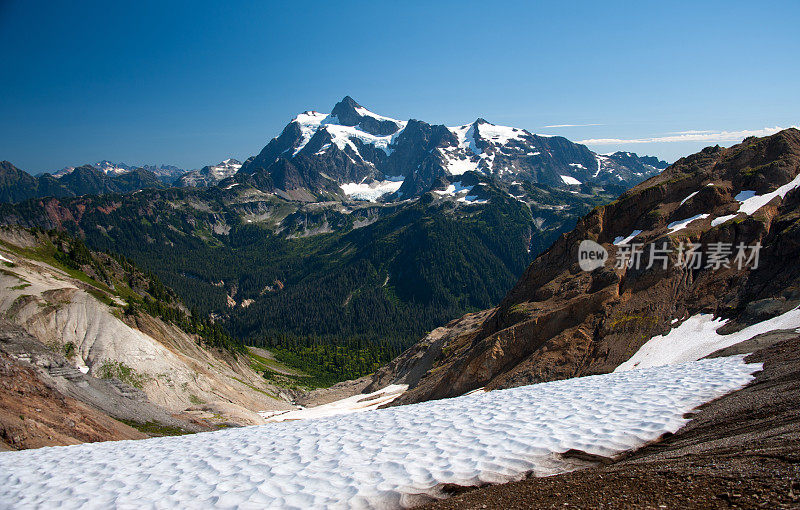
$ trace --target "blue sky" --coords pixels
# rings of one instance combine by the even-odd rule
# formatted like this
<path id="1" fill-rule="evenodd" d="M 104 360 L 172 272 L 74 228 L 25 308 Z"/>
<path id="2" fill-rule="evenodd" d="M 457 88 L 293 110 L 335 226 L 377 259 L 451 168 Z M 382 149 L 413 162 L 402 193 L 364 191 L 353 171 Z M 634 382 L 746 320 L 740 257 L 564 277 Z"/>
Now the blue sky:
<path id="1" fill-rule="evenodd" d="M 258 152 L 295 114 L 308 109 L 327 111 L 347 93 L 375 112 L 402 119 L 413 118 L 455 126 L 483 117 L 492 122 L 591 142 L 590 147 L 602 153 L 621 149 L 657 155 L 670 161 L 718 141 L 729 146 L 733 139 L 769 128 L 800 125 L 800 2 L 405 2 L 51 2 L 0 0 L 0 114 L 0 156 L 33 173 L 104 159 L 136 164 L 165 163 L 192 169 L 230 157 L 242 159 Z"/>

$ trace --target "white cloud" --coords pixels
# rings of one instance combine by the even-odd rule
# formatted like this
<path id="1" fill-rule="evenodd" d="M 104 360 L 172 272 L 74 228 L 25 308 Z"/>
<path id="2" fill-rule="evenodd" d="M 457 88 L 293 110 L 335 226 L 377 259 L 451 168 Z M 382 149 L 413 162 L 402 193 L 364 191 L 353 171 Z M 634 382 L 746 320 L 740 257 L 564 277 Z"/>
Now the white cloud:
<path id="1" fill-rule="evenodd" d="M 561 128 L 578 127 L 599 126 L 603 126 L 604 124 L 591 123 L 589 124 L 563 124 L 549 125 L 543 127 L 545 128 Z"/>
<path id="2" fill-rule="evenodd" d="M 646 144 L 653 143 L 689 142 L 702 141 L 714 142 L 739 141 L 750 136 L 768 136 L 776 133 L 784 129 L 776 126 L 777 127 L 752 130 L 730 131 L 687 131 L 674 133 L 667 136 L 635 139 L 602 138 L 596 139 L 587 139 L 578 141 L 578 143 L 590 145 Z"/>
<path id="3" fill-rule="evenodd" d="M 671 132 L 667 134 L 674 135 L 695 134 L 701 134 L 714 133 L 714 131 L 712 130 L 685 130 L 687 131 L 683 131 Z"/>

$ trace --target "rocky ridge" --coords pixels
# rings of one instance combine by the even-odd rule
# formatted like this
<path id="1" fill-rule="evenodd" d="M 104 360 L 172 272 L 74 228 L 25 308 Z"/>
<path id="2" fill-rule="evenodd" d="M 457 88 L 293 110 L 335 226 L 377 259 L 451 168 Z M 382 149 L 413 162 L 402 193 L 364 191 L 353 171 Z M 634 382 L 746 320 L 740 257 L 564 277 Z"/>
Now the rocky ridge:
<path id="1" fill-rule="evenodd" d="M 457 321 L 435 334 L 449 339 L 441 346 L 430 336 L 374 376 L 376 385 L 404 377 L 418 358 L 431 359 L 419 354 L 430 349 L 441 350 L 430 368 L 424 367 L 424 374 L 394 405 L 459 395 L 478 388 L 504 388 L 545 381 L 609 372 L 631 357 L 648 339 L 668 332 L 692 316 L 706 312 L 729 320 L 718 332 L 724 334 L 780 314 L 800 305 L 800 266 L 783 263 L 800 257 L 800 156 L 800 130 L 789 129 L 766 138 L 749 138 L 728 149 L 712 147 L 680 160 L 660 174 L 631 189 L 611 204 L 596 208 L 530 265 L 518 283 L 479 326 L 461 327 Z M 731 252 L 725 265 L 709 267 L 708 253 L 698 268 L 676 265 L 681 247 L 695 242 L 707 248 L 717 242 L 729 247 L 761 245 L 758 268 L 746 264 L 740 269 Z M 610 255 L 604 266 L 585 272 L 579 266 L 579 246 L 586 238 L 600 244 Z M 665 247 L 670 250 L 666 270 L 660 259 L 648 269 L 652 247 Z M 613 264 L 632 250 L 634 244 L 641 252 L 641 265 Z"/>

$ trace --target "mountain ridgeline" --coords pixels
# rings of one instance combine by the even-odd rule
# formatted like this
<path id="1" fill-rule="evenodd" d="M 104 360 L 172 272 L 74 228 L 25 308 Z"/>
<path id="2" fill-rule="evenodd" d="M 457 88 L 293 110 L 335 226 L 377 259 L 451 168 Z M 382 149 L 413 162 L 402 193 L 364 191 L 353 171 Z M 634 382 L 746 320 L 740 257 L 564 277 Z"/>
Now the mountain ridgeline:
<path id="1" fill-rule="evenodd" d="M 214 186 L 230 179 L 226 184 L 245 183 L 291 200 L 311 202 L 333 199 L 358 199 L 382 197 L 386 200 L 416 197 L 451 181 L 453 177 L 471 171 L 509 182 L 525 180 L 563 189 L 600 186 L 609 193 L 618 194 L 667 167 L 664 161 L 627 152 L 599 155 L 562 137 L 534 134 L 522 129 L 492 124 L 480 118 L 470 124 L 448 127 L 415 120 L 401 121 L 373 113 L 348 96 L 333 107 L 330 114 L 308 111 L 297 116 L 256 155 L 241 163 L 233 158 L 189 172 L 170 165 L 147 165 L 140 167 L 106 161 L 64 169 L 35 178 L 6 161 L 0 164 L 0 202 L 13 203 L 35 198 L 125 193 L 149 188 Z"/>
<path id="2" fill-rule="evenodd" d="M 711 147 L 676 162 L 661 174 L 638 185 L 613 202 L 593 210 L 536 259 L 497 307 L 466 316 L 434 331 L 376 374 L 367 392 L 391 383 L 409 384 L 412 388 L 394 403 L 401 404 L 459 395 L 481 387 L 493 389 L 609 372 L 629 361 L 650 338 L 669 333 L 689 320 L 695 323 L 710 314 L 728 320 L 717 333 L 721 336 L 785 313 L 800 306 L 800 194 L 800 130 L 788 129 L 766 138 L 749 138 L 731 148 Z M 580 269 L 579 249 L 585 239 L 599 243 L 610 255 L 603 265 L 590 271 Z M 690 244 L 696 246 L 697 257 L 687 255 Z M 638 261 L 630 255 L 638 248 Z"/>
<path id="3" fill-rule="evenodd" d="M 561 137 L 535 135 L 523 129 L 494 125 L 481 118 L 468 125 L 452 127 L 433 125 L 417 120 L 401 121 L 372 113 L 348 96 L 334 106 L 330 114 L 308 111 L 298 116 L 256 156 L 246 161 L 237 175 L 238 182 L 247 182 L 266 190 L 277 190 L 295 199 L 320 200 L 347 192 L 349 186 L 361 185 L 374 188 L 387 181 L 399 183 L 394 193 L 387 193 L 387 198 L 409 198 L 436 188 L 456 176 L 471 170 L 507 182 L 525 180 L 562 188 L 584 184 L 601 185 L 620 192 L 666 168 L 666 162 L 629 153 L 619 153 L 603 156 Z"/>
<path id="4" fill-rule="evenodd" d="M 8 192 L 0 206 L 0 223 L 67 232 L 82 239 L 92 249 L 120 253 L 160 279 L 201 315 L 210 314 L 236 337 L 250 343 L 284 349 L 287 354 L 332 344 L 359 350 L 367 344 L 387 353 L 406 348 L 431 329 L 460 316 L 498 303 L 531 261 L 594 207 L 609 202 L 631 186 L 659 172 L 667 163 L 626 153 L 603 156 L 563 138 L 534 135 L 521 129 L 492 125 L 481 118 L 471 124 L 448 128 L 415 120 L 401 121 L 375 114 L 347 97 L 326 114 L 307 112 L 298 116 L 258 154 L 241 163 L 233 159 L 178 176 L 177 187 L 165 188 L 156 177 L 152 184 L 116 190 L 98 185 L 88 192 L 43 193 L 40 183 L 74 182 L 89 174 L 103 182 L 134 176 L 143 172 L 79 167 L 61 175 L 33 178 L 5 163 L 2 183 L 28 182 L 26 195 Z"/>

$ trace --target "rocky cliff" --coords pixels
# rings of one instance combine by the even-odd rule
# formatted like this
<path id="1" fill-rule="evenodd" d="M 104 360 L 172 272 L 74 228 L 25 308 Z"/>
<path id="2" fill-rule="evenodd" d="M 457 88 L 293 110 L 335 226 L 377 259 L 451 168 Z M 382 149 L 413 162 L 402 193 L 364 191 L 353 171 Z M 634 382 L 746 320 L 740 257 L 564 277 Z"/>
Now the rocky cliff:
<path id="1" fill-rule="evenodd" d="M 716 333 L 725 334 L 779 315 L 800 304 L 800 192 L 800 130 L 789 129 L 769 137 L 748 139 L 728 149 L 712 147 L 680 160 L 659 175 L 636 186 L 612 203 L 595 209 L 530 265 L 520 280 L 495 310 L 488 311 L 478 325 L 458 321 L 438 330 L 375 375 L 371 389 L 401 378 L 413 386 L 394 405 L 459 395 L 478 388 L 502 388 L 611 371 L 630 358 L 651 338 L 671 332 L 690 318 L 705 313 L 728 320 Z M 582 270 L 578 250 L 584 240 L 593 241 L 609 254 L 604 264 L 590 271 Z"/>

